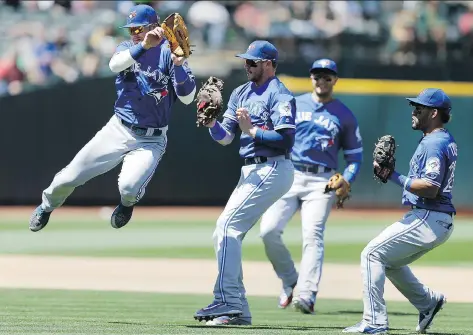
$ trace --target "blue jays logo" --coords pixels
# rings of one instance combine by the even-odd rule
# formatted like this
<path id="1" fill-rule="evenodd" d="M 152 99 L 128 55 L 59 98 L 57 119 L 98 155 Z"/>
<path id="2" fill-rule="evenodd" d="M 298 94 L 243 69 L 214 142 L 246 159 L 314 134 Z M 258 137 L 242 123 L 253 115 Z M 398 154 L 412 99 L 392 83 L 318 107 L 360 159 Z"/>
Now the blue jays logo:
<path id="1" fill-rule="evenodd" d="M 326 67 L 330 65 L 330 61 L 325 59 L 323 59 L 319 61 L 319 63 L 322 67 Z"/>
<path id="2" fill-rule="evenodd" d="M 138 12 L 134 11 L 130 13 L 128 17 L 130 18 L 128 19 L 134 19 L 132 18 L 136 17 L 137 13 Z"/>
<path id="3" fill-rule="evenodd" d="M 249 51 L 255 48 L 255 45 L 251 44 L 251 46 L 250 44 L 247 50 L 248 51 Z"/>
<path id="4" fill-rule="evenodd" d="M 314 123 L 319 126 L 317 130 L 316 140 L 320 145 L 321 150 L 324 151 L 331 147 L 335 144 L 335 140 L 339 132 L 339 129 L 336 123 L 329 118 L 322 115 L 315 119 L 314 118 Z"/>
<path id="5" fill-rule="evenodd" d="M 153 97 L 158 105 L 169 93 L 167 88 L 170 77 L 165 75 L 157 68 L 153 70 L 149 65 L 146 70 L 142 68 L 142 64 L 137 62 L 132 65 L 125 73 L 130 72 L 134 72 L 139 86 L 142 93 Z"/>
<path id="6" fill-rule="evenodd" d="M 147 93 L 147 95 L 151 96 L 155 98 L 156 104 L 159 104 L 162 100 L 162 99 L 168 95 L 168 90 L 164 88 L 165 89 L 156 89 Z"/>

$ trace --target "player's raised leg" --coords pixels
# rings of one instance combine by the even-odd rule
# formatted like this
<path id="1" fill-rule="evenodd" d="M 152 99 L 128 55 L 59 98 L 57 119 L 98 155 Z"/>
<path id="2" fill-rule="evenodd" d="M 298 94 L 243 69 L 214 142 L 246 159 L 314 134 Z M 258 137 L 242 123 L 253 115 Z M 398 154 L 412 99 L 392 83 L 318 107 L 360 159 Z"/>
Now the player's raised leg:
<path id="1" fill-rule="evenodd" d="M 293 166 L 291 160 L 283 159 L 265 164 L 255 164 L 242 167 L 242 177 L 237 187 L 231 196 L 224 210 L 217 221 L 214 237 L 215 247 L 217 251 L 218 273 L 214 288 L 214 302 L 208 306 L 196 312 L 194 316 L 197 320 L 207 319 L 211 320 L 221 316 L 241 316 L 243 312 L 240 293 L 242 285 L 239 280 L 241 265 L 241 251 L 242 241 L 245 235 L 254 225 L 270 206 L 290 189 L 293 181 Z"/>
<path id="2" fill-rule="evenodd" d="M 298 183 L 296 172 L 294 183 L 289 191 L 282 198 L 277 201 L 266 211 L 262 217 L 260 225 L 260 235 L 264 244 L 266 255 L 271 263 L 276 274 L 282 281 L 282 290 L 279 297 L 278 308 L 286 308 L 292 302 L 293 292 L 297 282 L 298 274 L 296 270 L 294 262 L 289 252 L 282 239 L 282 234 L 287 224 L 299 207 L 299 200 L 296 193 Z"/>
<path id="3" fill-rule="evenodd" d="M 319 289 L 319 283 L 322 275 L 322 271 L 324 256 L 324 237 L 325 225 L 335 198 L 333 193 L 324 193 L 325 186 L 330 178 L 331 173 L 326 173 L 315 175 L 306 175 L 307 193 L 302 196 L 302 200 L 301 211 L 303 244 L 302 257 L 297 285 L 299 289 L 299 296 L 294 302 L 294 307 L 301 312 L 305 314 L 313 314 L 316 296 Z"/>
<path id="4" fill-rule="evenodd" d="M 137 148 L 131 151 L 125 156 L 118 182 L 119 189 L 121 197 L 121 202 L 115 209 L 111 217 L 111 225 L 115 228 L 120 228 L 124 226 L 130 221 L 133 211 L 134 205 L 144 196 L 146 187 L 153 175 L 165 151 L 167 140 L 165 134 L 164 136 L 136 139 L 137 144 Z M 147 144 L 143 144 L 144 141 L 150 142 Z"/>
<path id="5" fill-rule="evenodd" d="M 42 203 L 35 211 L 30 220 L 30 230 L 34 231 L 38 231 L 45 227 L 48 222 L 50 214 L 54 209 L 60 207 L 76 187 L 80 186 L 93 178 L 110 170 L 120 163 L 128 149 L 124 143 L 127 139 L 129 135 L 118 123 L 116 116 L 113 116 L 103 128 L 80 150 L 69 164 L 58 173 L 55 176 L 51 184 L 42 192 Z"/>

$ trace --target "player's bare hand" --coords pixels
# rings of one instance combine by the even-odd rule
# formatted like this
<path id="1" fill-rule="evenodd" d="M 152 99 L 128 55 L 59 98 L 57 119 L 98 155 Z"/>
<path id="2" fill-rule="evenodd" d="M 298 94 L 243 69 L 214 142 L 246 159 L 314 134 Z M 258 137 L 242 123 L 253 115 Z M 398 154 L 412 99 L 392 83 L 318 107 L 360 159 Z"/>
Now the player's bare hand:
<path id="1" fill-rule="evenodd" d="M 146 50 L 150 48 L 155 47 L 160 44 L 164 37 L 164 31 L 161 27 L 157 27 L 152 30 L 146 33 L 146 34 L 143 41 L 143 46 Z"/>
<path id="2" fill-rule="evenodd" d="M 172 53 L 171 52 L 171 57 L 173 62 L 175 66 L 182 66 L 186 60 L 186 58 L 182 56 L 181 57 L 176 55 Z"/>
<path id="3" fill-rule="evenodd" d="M 239 124 L 241 131 L 251 136 L 253 135 L 249 132 L 254 127 L 251 121 L 251 117 L 249 114 L 247 109 L 243 108 L 239 108 L 238 110 L 237 108 L 236 114 Z"/>
<path id="4" fill-rule="evenodd" d="M 213 128 L 216 124 L 216 120 L 214 119 L 215 120 L 212 120 L 208 123 L 203 125 L 206 127 L 211 128 Z"/>

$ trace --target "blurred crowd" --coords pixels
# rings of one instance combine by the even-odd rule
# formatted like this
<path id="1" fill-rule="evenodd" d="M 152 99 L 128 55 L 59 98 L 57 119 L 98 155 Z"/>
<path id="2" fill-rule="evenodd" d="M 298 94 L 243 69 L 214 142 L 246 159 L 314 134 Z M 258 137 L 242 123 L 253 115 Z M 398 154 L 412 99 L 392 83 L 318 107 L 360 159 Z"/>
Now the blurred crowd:
<path id="1" fill-rule="evenodd" d="M 318 57 L 330 57 L 336 60 L 347 56 L 371 61 L 397 65 L 432 64 L 457 59 L 467 59 L 473 57 L 473 1 L 379 1 L 375 0 L 299 1 L 181 1 L 177 0 L 161 1 L 45 1 L 0 0 L 0 95 L 14 95 L 34 88 L 59 83 L 71 83 L 81 79 L 112 74 L 108 69 L 108 62 L 117 44 L 129 37 L 126 30 L 118 28 L 125 22 L 129 8 L 137 3 L 146 3 L 154 7 L 162 19 L 172 12 L 178 12 L 185 17 L 195 50 L 194 56 L 204 62 L 207 55 L 221 54 L 225 50 L 240 51 L 253 39 L 268 39 L 278 46 L 284 61 L 300 61 L 309 62 Z"/>

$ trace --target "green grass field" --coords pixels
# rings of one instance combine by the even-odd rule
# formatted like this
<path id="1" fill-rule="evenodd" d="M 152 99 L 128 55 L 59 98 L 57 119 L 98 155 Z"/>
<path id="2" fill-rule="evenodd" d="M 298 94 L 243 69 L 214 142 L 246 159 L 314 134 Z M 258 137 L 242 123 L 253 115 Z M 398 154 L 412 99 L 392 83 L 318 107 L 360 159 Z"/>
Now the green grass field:
<path id="1" fill-rule="evenodd" d="M 197 217 L 193 220 L 177 220 L 155 221 L 150 218 L 144 219 L 134 217 L 132 222 L 123 229 L 117 230 L 110 227 L 107 219 L 101 219 L 98 214 L 81 218 L 73 217 L 57 217 L 53 214 L 47 227 L 39 233 L 31 233 L 27 228 L 28 217 L 5 220 L 0 219 L 0 254 L 31 254 L 115 257 L 120 256 L 135 257 L 214 258 L 212 235 L 215 224 L 214 220 L 203 221 Z M 369 216 L 368 220 L 361 220 L 359 216 L 349 221 L 333 215 L 329 218 L 325 234 L 326 250 L 325 257 L 328 262 L 358 263 L 360 254 L 366 244 L 384 228 L 399 218 L 391 215 L 377 217 Z M 449 241 L 420 259 L 416 264 L 440 265 L 444 266 L 473 265 L 473 219 L 456 218 L 455 229 Z M 266 260 L 262 243 L 258 235 L 260 226 L 257 224 L 246 236 L 243 246 L 243 256 L 245 260 Z M 298 214 L 288 225 L 283 237 L 295 260 L 301 259 L 301 228 Z"/>
<path id="2" fill-rule="evenodd" d="M 193 313 L 212 301 L 210 289 L 206 296 L 127 292 L 77 291 L 13 289 L 0 289 L 0 334 L 48 335 L 53 334 L 87 335 L 144 334 L 213 334 L 223 332 L 227 334 L 341 334 L 341 330 L 360 321 L 362 314 L 362 301 L 318 299 L 315 316 L 303 315 L 292 310 L 281 310 L 276 307 L 276 297 L 266 298 L 249 296 L 253 317 L 253 325 L 246 327 L 209 327 L 194 320 Z M 78 215 L 53 215 L 47 227 L 39 233 L 31 233 L 28 228 L 28 213 L 20 216 L 0 216 L 0 254 L 49 255 L 111 257 L 183 258 L 214 259 L 212 240 L 215 219 L 205 220 L 201 218 L 156 220 L 142 215 L 136 215 L 128 226 L 119 230 L 111 229 L 107 216 L 102 218 L 97 211 Z M 329 218 L 325 235 L 326 247 L 325 262 L 358 263 L 360 253 L 366 244 L 384 228 L 396 220 L 397 216 L 379 214 L 362 220 L 359 215 L 341 217 L 333 215 Z M 420 259 L 416 264 L 451 266 L 473 266 L 473 219 L 457 218 L 454 233 L 448 242 Z M 470 321 L 473 304 L 450 303 L 435 320 L 431 334 L 454 335 L 473 335 L 473 328 Z M 413 334 L 417 321 L 417 312 L 409 303 L 387 301 L 392 334 Z M 243 247 L 243 260 L 266 260 L 262 243 L 258 235 L 258 224 L 246 236 Z M 301 249 L 301 234 L 300 219 L 298 214 L 288 226 L 283 236 L 296 261 L 300 261 Z"/>
<path id="3" fill-rule="evenodd" d="M 215 334 L 219 333 L 236 334 L 341 334 L 341 330 L 360 321 L 362 313 L 362 302 L 331 300 L 319 300 L 317 304 L 316 315 L 303 315 L 292 310 L 281 310 L 275 307 L 274 298 L 249 298 L 254 319 L 252 326 L 238 327 L 210 327 L 193 319 L 194 312 L 210 302 L 211 296 L 168 295 L 164 294 L 85 291 L 33 290 L 0 290 L 1 312 L 0 334 L 46 335 L 55 334 L 85 335 L 104 334 L 154 334 Z M 472 304 L 459 304 L 449 303 L 437 316 L 431 334 L 454 335 L 463 335 L 472 334 L 471 319 Z M 388 303 L 390 319 L 391 334 L 413 334 L 417 321 L 417 311 L 407 303 Z"/>

